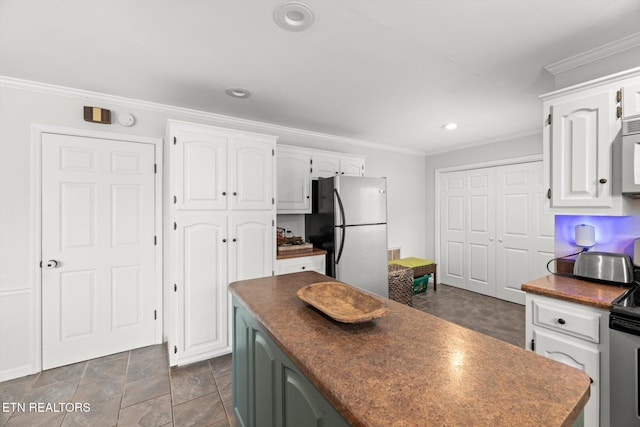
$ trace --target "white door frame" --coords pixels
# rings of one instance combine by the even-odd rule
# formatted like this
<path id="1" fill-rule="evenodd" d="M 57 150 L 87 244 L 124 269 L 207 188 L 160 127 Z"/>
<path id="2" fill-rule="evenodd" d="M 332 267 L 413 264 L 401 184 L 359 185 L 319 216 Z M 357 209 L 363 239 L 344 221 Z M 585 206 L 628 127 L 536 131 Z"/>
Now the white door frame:
<path id="1" fill-rule="evenodd" d="M 509 165 L 539 161 L 543 160 L 542 152 L 541 154 L 495 160 L 484 162 L 474 163 L 447 167 L 435 169 L 434 184 L 434 210 L 434 235 L 435 237 L 434 246 L 435 262 L 440 267 L 440 245 L 441 235 L 440 230 L 441 222 L 440 207 L 441 201 L 440 182 L 442 174 L 449 172 L 463 171 L 482 168 Z M 441 277 L 444 275 L 437 274 Z"/>
<path id="2" fill-rule="evenodd" d="M 32 271 L 34 324 L 33 344 L 34 354 L 34 372 L 42 371 L 42 268 L 40 267 L 42 248 L 42 190 L 41 186 L 42 170 L 41 154 L 42 150 L 42 134 L 55 134 L 93 138 L 107 139 L 128 142 L 153 144 L 155 148 L 156 159 L 155 190 L 155 234 L 157 238 L 157 244 L 155 248 L 156 264 L 155 276 L 156 280 L 156 305 L 158 309 L 158 317 L 155 338 L 156 344 L 161 343 L 163 338 L 163 310 L 164 306 L 162 293 L 163 273 L 163 221 L 162 209 L 163 191 L 163 138 L 146 137 L 55 126 L 31 124 L 31 167 L 32 171 L 31 192 L 32 197 L 31 222 L 32 247 L 31 254 L 33 267 Z"/>

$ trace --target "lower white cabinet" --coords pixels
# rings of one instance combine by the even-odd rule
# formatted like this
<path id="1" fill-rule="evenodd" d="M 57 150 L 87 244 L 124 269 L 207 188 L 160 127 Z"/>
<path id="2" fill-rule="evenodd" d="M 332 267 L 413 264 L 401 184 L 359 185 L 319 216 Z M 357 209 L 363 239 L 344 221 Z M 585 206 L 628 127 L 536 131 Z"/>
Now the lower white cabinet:
<path id="1" fill-rule="evenodd" d="M 593 307 L 542 296 L 526 293 L 526 346 L 537 353 L 585 372 L 592 380 L 589 400 L 584 409 L 584 427 L 609 426 L 609 348 L 608 311 Z"/>
<path id="2" fill-rule="evenodd" d="M 319 255 L 291 258 L 277 260 L 275 264 L 275 271 L 276 275 L 292 273 L 304 271 L 315 271 L 326 275 L 326 255 L 322 254 Z"/>

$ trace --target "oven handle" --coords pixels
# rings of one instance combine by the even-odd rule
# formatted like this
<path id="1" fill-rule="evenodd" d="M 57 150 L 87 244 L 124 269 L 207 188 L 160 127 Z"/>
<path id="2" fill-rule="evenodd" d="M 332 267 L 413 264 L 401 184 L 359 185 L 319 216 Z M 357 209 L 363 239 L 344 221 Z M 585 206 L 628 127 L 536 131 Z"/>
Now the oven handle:
<path id="1" fill-rule="evenodd" d="M 640 323 L 635 321 L 626 320 L 615 316 L 611 316 L 609 324 L 610 329 L 616 330 L 629 333 L 635 335 L 640 336 Z"/>

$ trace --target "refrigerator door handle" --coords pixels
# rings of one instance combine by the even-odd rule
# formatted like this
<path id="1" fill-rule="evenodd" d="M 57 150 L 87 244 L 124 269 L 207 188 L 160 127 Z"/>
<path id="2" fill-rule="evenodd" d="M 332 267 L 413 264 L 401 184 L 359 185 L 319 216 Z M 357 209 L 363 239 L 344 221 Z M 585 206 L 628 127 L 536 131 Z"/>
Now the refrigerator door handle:
<path id="1" fill-rule="evenodd" d="M 346 231 L 346 227 L 342 225 L 340 226 L 336 226 L 336 228 L 340 229 L 340 246 L 336 257 L 335 264 L 338 264 L 341 258 L 343 252 L 345 239 Z"/>
<path id="2" fill-rule="evenodd" d="M 340 237 L 340 245 L 335 262 L 337 264 L 339 263 L 344 247 L 344 245 L 346 230 L 345 226 L 346 222 L 344 209 L 342 201 L 339 193 L 337 189 L 334 189 L 334 193 L 338 202 L 340 213 L 341 220 L 341 224 L 336 227 L 341 228 Z"/>
<path id="3" fill-rule="evenodd" d="M 338 202 L 340 214 L 341 222 L 340 226 L 341 225 L 342 226 L 346 225 L 346 221 L 344 207 L 339 193 L 337 189 L 334 189 L 334 193 Z"/>

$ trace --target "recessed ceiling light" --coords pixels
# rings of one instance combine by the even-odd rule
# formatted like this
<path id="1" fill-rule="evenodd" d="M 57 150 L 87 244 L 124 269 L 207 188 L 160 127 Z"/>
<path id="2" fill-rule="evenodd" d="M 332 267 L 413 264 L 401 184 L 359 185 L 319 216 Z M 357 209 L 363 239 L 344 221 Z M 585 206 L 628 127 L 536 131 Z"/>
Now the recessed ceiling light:
<path id="1" fill-rule="evenodd" d="M 441 126 L 444 129 L 449 130 L 453 130 L 457 128 L 459 126 L 455 123 L 451 122 L 452 123 L 448 123 Z"/>
<path id="2" fill-rule="evenodd" d="M 274 10 L 274 21 L 282 28 L 289 31 L 301 31 L 306 29 L 311 26 L 314 20 L 314 16 L 310 7 L 303 3 L 294 1 L 292 2 L 287 2 L 280 5 Z"/>
<path id="3" fill-rule="evenodd" d="M 243 99 L 251 96 L 251 93 L 246 89 L 240 87 L 236 87 L 234 88 L 229 88 L 225 90 L 226 94 L 232 97 L 239 98 Z"/>

